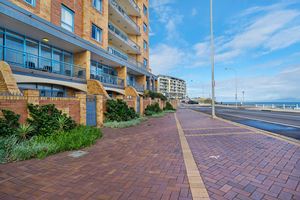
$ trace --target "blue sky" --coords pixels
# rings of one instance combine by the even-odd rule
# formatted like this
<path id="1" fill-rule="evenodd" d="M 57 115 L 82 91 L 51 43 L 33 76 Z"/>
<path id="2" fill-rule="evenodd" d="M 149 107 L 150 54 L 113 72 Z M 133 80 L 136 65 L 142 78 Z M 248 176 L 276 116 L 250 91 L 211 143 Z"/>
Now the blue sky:
<path id="1" fill-rule="evenodd" d="M 245 101 L 269 101 L 281 99 L 292 99 L 300 101 L 300 0 L 294 0 L 241 0 L 214 0 L 214 25 L 216 60 L 216 97 L 218 101 L 234 101 L 235 87 L 235 75 L 234 70 L 225 70 L 226 67 L 235 69 L 237 73 L 238 91 L 238 98 L 241 99 L 242 91 L 245 91 Z M 150 65 L 155 74 L 165 74 L 182 78 L 187 81 L 188 95 L 192 97 L 201 96 L 210 97 L 210 83 L 211 73 L 209 37 L 210 32 L 209 19 L 209 0 L 150 0 Z"/>

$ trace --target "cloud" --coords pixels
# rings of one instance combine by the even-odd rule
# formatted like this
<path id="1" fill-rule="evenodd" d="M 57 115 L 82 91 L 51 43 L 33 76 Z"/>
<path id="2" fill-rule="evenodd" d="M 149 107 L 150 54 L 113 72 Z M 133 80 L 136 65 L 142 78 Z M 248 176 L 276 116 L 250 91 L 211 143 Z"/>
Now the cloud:
<path id="1" fill-rule="evenodd" d="M 166 29 L 166 39 L 171 41 L 172 40 L 180 40 L 180 35 L 178 29 L 179 24 L 183 23 L 183 19 L 184 15 L 178 14 L 178 12 L 172 8 L 171 4 L 173 3 L 173 0 L 153 0 L 150 5 L 152 9 L 153 9 L 155 14 L 158 18 L 158 21 L 163 24 L 165 29 Z"/>
<path id="2" fill-rule="evenodd" d="M 296 26 L 280 31 L 272 36 L 264 45 L 264 47 L 272 51 L 279 49 L 285 48 L 293 44 L 300 42 L 300 26 Z"/>
<path id="3" fill-rule="evenodd" d="M 198 14 L 198 10 L 195 8 L 193 8 L 191 12 L 191 16 L 196 16 Z"/>
<path id="4" fill-rule="evenodd" d="M 182 51 L 178 48 L 169 46 L 165 44 L 160 44 L 151 50 L 150 56 L 151 58 L 151 66 L 155 74 L 165 74 L 169 72 L 173 69 L 184 63 L 185 57 L 186 59 L 184 52 Z"/>
<path id="5" fill-rule="evenodd" d="M 299 89 L 300 81 L 299 77 L 300 75 L 300 64 L 291 66 L 287 69 L 285 69 L 273 76 L 256 76 L 240 79 L 238 79 L 238 100 L 241 101 L 242 97 L 242 91 L 245 91 L 245 101 L 272 101 L 276 100 L 289 99 L 292 94 L 293 99 L 298 99 L 300 102 L 300 87 Z M 225 80 L 216 82 L 216 97 L 218 101 L 234 101 L 235 91 L 235 79 L 229 79 Z M 191 97 L 195 97 L 200 96 L 204 93 L 207 98 L 210 94 L 210 85 L 204 85 L 195 84 L 188 88 L 188 93 Z"/>

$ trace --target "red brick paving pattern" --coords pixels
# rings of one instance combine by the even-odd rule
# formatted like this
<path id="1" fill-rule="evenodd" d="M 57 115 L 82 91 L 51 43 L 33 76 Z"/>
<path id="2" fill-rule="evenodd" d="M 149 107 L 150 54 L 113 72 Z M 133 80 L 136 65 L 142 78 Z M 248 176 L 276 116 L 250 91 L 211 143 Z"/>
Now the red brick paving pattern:
<path id="1" fill-rule="evenodd" d="M 155 200 L 160 199 L 179 199 L 183 200 L 192 199 L 186 175 L 185 167 L 173 113 L 161 119 L 151 119 L 140 126 L 136 127 L 119 130 L 113 129 L 104 129 L 105 137 L 91 148 L 85 149 L 90 153 L 80 158 L 72 158 L 68 156 L 68 152 L 49 157 L 44 160 L 32 160 L 21 162 L 0 165 L 0 199 L 115 199 L 129 199 L 136 200 L 151 199 Z"/>
<path id="2" fill-rule="evenodd" d="M 300 199 L 300 148 L 298 146 L 260 134 L 253 133 L 249 134 L 231 135 L 229 129 L 224 129 L 210 129 L 209 131 L 193 130 L 193 134 L 198 134 L 203 136 L 188 136 L 192 131 L 185 131 L 191 150 L 196 161 L 202 177 L 211 199 L 239 199 L 243 200 L 250 199 Z M 187 110 L 180 110 L 177 115 L 182 125 L 183 129 L 187 129 L 225 127 L 230 127 L 235 126 L 225 122 L 211 119 L 206 115 Z M 224 135 L 208 135 L 215 133 L 223 132 Z"/>

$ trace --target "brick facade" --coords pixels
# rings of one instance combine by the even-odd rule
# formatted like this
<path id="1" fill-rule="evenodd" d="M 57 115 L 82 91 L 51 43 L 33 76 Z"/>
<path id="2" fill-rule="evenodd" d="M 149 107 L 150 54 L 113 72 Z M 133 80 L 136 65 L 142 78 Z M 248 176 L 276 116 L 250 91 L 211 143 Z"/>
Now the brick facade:
<path id="1" fill-rule="evenodd" d="M 74 33 L 79 36 L 82 37 L 83 31 L 83 6 L 82 1 L 84 0 L 52 0 L 51 3 L 51 22 L 56 25 L 59 26 L 61 26 L 61 6 L 63 5 L 67 7 L 73 11 L 74 13 Z"/>

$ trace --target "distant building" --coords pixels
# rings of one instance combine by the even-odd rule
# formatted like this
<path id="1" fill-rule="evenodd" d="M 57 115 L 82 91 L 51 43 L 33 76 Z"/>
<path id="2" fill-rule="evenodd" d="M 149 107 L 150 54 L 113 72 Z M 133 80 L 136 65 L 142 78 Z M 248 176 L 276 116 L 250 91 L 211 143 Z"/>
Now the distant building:
<path id="1" fill-rule="evenodd" d="M 158 92 L 162 93 L 163 94 L 167 97 L 171 99 L 184 99 L 186 96 L 186 83 L 184 80 L 174 77 L 163 75 L 158 75 Z"/>

